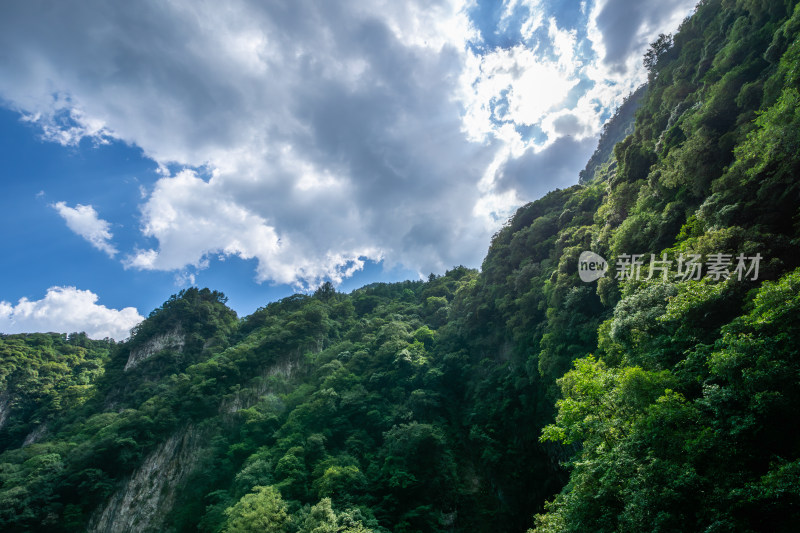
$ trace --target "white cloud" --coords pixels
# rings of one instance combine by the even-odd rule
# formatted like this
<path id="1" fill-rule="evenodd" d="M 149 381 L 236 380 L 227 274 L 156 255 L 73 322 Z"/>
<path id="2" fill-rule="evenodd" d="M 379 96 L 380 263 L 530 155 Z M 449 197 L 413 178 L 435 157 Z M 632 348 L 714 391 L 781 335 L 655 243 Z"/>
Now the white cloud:
<path id="1" fill-rule="evenodd" d="M 47 107 L 34 113 L 23 113 L 23 121 L 40 125 L 42 132 L 42 137 L 46 140 L 58 143 L 64 146 L 77 146 L 83 138 L 92 138 L 96 144 L 108 144 L 108 138 L 112 136 L 105 126 L 102 120 L 96 117 L 87 116 L 79 105 L 74 104 L 68 95 L 58 92 L 53 94 Z"/>
<path id="2" fill-rule="evenodd" d="M 405 46 L 427 48 L 434 51 L 440 51 L 443 47 L 463 44 L 464 40 L 476 38 L 477 34 L 465 13 L 469 3 L 464 4 L 456 1 L 412 1 L 398 2 L 394 0 L 379 0 L 381 1 L 363 2 L 356 9 L 380 21 L 390 29 L 397 40 Z"/>
<path id="3" fill-rule="evenodd" d="M 545 17 L 545 12 L 541 5 L 541 0 L 504 0 L 503 5 L 503 10 L 498 25 L 498 31 L 506 31 L 513 20 L 519 20 L 520 26 L 520 33 L 523 39 L 527 40 L 531 38 L 536 30 L 541 27 Z"/>
<path id="4" fill-rule="evenodd" d="M 67 333 L 84 331 L 91 338 L 100 339 L 108 337 L 119 341 L 128 337 L 131 329 L 144 319 L 135 308 L 129 307 L 119 310 L 111 309 L 97 304 L 98 296 L 87 290 L 79 290 L 74 287 L 50 287 L 43 299 L 34 301 L 23 298 L 15 305 L 5 301 L 0 301 L 0 330 L 5 334 L 27 332 L 56 332 Z"/>
<path id="5" fill-rule="evenodd" d="M 528 140 L 519 131 L 518 126 L 542 126 L 545 118 L 552 113 L 561 113 L 570 105 L 567 99 L 570 92 L 579 82 L 583 64 L 576 54 L 577 32 L 558 28 L 555 18 L 548 19 L 548 41 L 525 45 L 521 44 L 508 48 L 498 48 L 482 54 L 471 53 L 461 78 L 460 98 L 464 106 L 463 128 L 469 138 L 478 141 L 493 138 L 500 139 L 511 148 L 510 157 L 518 157 L 528 149 L 543 149 L 555 141 L 554 130 L 549 131 L 544 139 Z M 506 17 L 517 7 L 516 1 L 506 5 Z M 533 12 L 539 12 L 537 3 L 528 7 Z"/>
<path id="6" fill-rule="evenodd" d="M 347 249 L 339 253 L 332 248 L 320 251 L 324 258 L 305 256 L 307 243 L 295 243 L 292 234 L 280 235 L 262 216 L 247 208 L 227 194 L 224 180 L 217 176 L 206 182 L 190 170 L 185 170 L 172 177 L 159 180 L 153 193 L 143 208 L 143 234 L 158 239 L 159 249 L 138 250 L 125 260 L 125 266 L 149 270 L 179 270 L 189 265 L 201 270 L 207 266 L 209 257 L 219 254 L 223 258 L 229 255 L 258 260 L 257 280 L 296 284 L 300 289 L 315 285 L 326 278 L 338 282 L 364 266 L 364 258 L 379 260 L 383 257 L 379 250 L 365 247 L 348 249 L 342 242 L 335 249 Z M 326 195 L 339 186 L 333 177 L 322 177 L 307 165 L 300 179 L 294 186 L 299 203 L 306 195 L 316 196 Z M 330 222 L 338 226 L 347 226 L 347 220 Z M 182 273 L 180 279 L 195 279 L 190 274 Z"/>
<path id="7" fill-rule="evenodd" d="M 564 71 L 576 71 L 583 61 L 576 57 L 577 34 L 577 30 L 570 30 L 560 29 L 557 25 L 555 17 L 550 17 L 548 25 L 548 35 L 552 43 L 554 53 L 557 58 L 559 68 Z"/>
<path id="8" fill-rule="evenodd" d="M 157 238 L 160 250 L 140 250 L 126 261 L 126 265 L 143 269 L 178 270 L 189 264 L 197 268 L 205 268 L 210 254 L 236 255 L 244 259 L 258 258 L 258 276 L 260 280 L 274 280 L 281 283 L 293 283 L 300 279 L 316 279 L 324 277 L 328 272 L 318 270 L 313 262 L 300 257 L 287 258 L 287 248 L 291 245 L 286 239 L 281 240 L 275 230 L 263 217 L 230 198 L 218 184 L 219 180 L 203 181 L 192 170 L 185 170 L 172 177 L 161 179 L 143 209 L 144 235 Z M 297 186 L 305 191 L 315 187 L 314 177 L 306 182 L 300 181 Z"/>
<path id="9" fill-rule="evenodd" d="M 67 206 L 65 202 L 58 202 L 51 205 L 66 222 L 69 229 L 85 239 L 96 248 L 112 257 L 119 252 L 110 242 L 114 235 L 109 231 L 110 225 L 107 221 L 100 219 L 95 209 L 90 205 L 85 205 L 77 204 L 74 208 Z"/>

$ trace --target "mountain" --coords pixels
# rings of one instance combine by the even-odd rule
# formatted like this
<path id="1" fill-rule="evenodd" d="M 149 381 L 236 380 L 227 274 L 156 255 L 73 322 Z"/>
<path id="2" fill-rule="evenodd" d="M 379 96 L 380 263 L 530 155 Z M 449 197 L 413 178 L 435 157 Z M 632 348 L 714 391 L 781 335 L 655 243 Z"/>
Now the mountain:
<path id="1" fill-rule="evenodd" d="M 800 181 L 800 8 L 795 1 L 708 0 L 671 36 L 659 37 L 645 58 L 650 80 L 612 118 L 578 186 L 553 192 L 521 208 L 494 236 L 480 271 L 459 267 L 424 281 L 370 285 L 344 295 L 326 283 L 312 295 L 296 295 L 268 305 L 242 319 L 230 310 L 222 293 L 193 287 L 173 296 L 139 325 L 126 342 L 92 341 L 81 335 L 11 335 L 0 338 L 0 528 L 4 531 L 399 531 L 793 531 L 800 520 L 800 360 Z"/>

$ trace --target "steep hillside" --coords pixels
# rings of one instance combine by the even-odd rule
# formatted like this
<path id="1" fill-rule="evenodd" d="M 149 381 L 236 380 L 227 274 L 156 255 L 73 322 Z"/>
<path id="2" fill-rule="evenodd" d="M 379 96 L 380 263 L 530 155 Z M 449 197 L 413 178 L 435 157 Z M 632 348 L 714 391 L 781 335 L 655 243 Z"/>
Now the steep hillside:
<path id="1" fill-rule="evenodd" d="M 83 334 L 30 334 L 26 335 L 0 335 L 0 432 L 0 451 L 7 449 L 31 444 L 54 430 L 93 394 L 93 384 L 102 371 L 115 344 L 112 340 L 96 341 L 89 339 Z"/>
<path id="2" fill-rule="evenodd" d="M 371 285 L 343 295 L 326 283 L 312 295 L 294 295 L 239 319 L 226 305 L 223 294 L 192 288 L 172 297 L 119 344 L 57 334 L 2 337 L 0 456 L 0 528 L 4 531 L 395 531 L 793 531 L 800 519 L 800 425 L 793 416 L 800 403 L 800 253 L 800 185 L 797 178 L 800 167 L 800 11 L 795 2 L 703 1 L 675 35 L 659 38 L 646 57 L 651 79 L 611 120 L 579 184 L 523 206 L 493 238 L 480 272 L 461 267 L 423 281 Z"/>

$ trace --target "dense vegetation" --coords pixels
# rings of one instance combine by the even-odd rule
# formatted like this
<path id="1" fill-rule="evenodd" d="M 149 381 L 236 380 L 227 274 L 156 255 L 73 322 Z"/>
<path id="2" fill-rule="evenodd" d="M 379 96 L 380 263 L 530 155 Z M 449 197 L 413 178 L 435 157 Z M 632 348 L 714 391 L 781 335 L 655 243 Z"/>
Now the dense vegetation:
<path id="1" fill-rule="evenodd" d="M 800 424 L 794 414 L 800 404 L 800 181 L 800 10 L 795 1 L 707 0 L 674 36 L 661 36 L 645 59 L 651 78 L 609 124 L 579 186 L 553 192 L 521 208 L 494 237 L 480 272 L 460 267 L 424 281 L 372 285 L 343 295 L 326 283 L 312 295 L 293 295 L 239 320 L 216 291 L 189 289 L 171 298 L 121 343 L 88 340 L 83 335 L 17 335 L 0 338 L 0 403 L 7 418 L 0 426 L 0 525 L 3 531 L 230 531 L 343 532 L 398 531 L 793 531 L 800 519 Z M 608 259 L 609 273 L 590 284 L 578 278 L 578 256 L 589 249 Z M 617 257 L 643 253 L 642 276 L 617 275 Z M 705 269 L 698 278 L 679 271 L 694 254 Z M 112 528 L 101 520 L 104 509 L 117 520 Z M 670 269 L 649 270 L 656 258 Z M 761 258 L 757 277 L 751 269 L 757 253 Z M 155 500 L 146 492 L 158 482 Z"/>
<path id="2" fill-rule="evenodd" d="M 59 424 L 92 395 L 92 384 L 102 371 L 115 342 L 109 340 L 95 341 L 87 338 L 85 334 L 31 334 L 27 335 L 0 335 L 0 423 L 0 450 L 20 446 L 28 435 L 42 434 L 51 426 Z"/>

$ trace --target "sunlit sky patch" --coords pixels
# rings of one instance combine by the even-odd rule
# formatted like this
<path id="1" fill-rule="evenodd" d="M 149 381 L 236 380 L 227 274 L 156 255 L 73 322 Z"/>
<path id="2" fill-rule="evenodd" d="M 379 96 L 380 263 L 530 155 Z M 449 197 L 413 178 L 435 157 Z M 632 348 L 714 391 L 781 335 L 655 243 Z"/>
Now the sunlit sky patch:
<path id="1" fill-rule="evenodd" d="M 688 1 L 597 0 L 584 2 L 543 0 L 404 2 L 253 2 L 200 3 L 188 1 L 128 3 L 14 0 L 0 4 L 0 119 L 4 258 L 0 268 L 0 332 L 86 329 L 90 334 L 124 338 L 131 325 L 173 293 L 193 284 L 226 292 L 230 305 L 242 315 L 297 290 L 306 291 L 329 279 L 346 291 L 371 282 L 416 278 L 461 264 L 478 268 L 494 232 L 519 206 L 555 188 L 573 185 L 596 144 L 600 128 L 623 98 L 645 80 L 640 57 L 659 32 L 673 32 L 694 5 Z"/>

